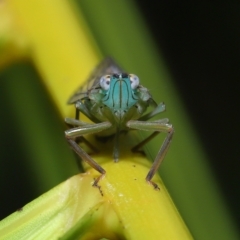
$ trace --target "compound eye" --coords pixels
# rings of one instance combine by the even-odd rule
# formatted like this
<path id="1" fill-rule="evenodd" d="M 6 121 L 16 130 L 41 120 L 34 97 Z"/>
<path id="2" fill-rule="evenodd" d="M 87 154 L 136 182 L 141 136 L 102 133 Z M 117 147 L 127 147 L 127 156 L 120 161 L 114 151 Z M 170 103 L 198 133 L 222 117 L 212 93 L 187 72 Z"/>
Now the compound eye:
<path id="1" fill-rule="evenodd" d="M 139 80 L 138 76 L 137 76 L 133 74 L 129 74 L 129 77 L 131 84 L 132 89 L 136 89 L 139 85 Z"/>
<path id="2" fill-rule="evenodd" d="M 100 85 L 103 90 L 108 90 L 110 87 L 110 82 L 111 76 L 110 75 L 106 75 L 102 77 L 101 77 L 100 81 Z"/>

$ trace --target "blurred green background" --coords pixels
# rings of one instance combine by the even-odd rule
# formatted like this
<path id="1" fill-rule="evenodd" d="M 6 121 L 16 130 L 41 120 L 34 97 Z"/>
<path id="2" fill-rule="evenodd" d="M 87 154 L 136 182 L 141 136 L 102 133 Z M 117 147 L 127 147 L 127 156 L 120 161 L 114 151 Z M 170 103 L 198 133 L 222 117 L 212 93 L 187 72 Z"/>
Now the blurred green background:
<path id="1" fill-rule="evenodd" d="M 206 3 L 199 1 L 189 4 L 160 1 L 156 4 L 147 1 L 126 1 L 110 3 L 106 1 L 74 1 L 85 17 L 95 39 L 104 55 L 113 57 L 128 70 L 139 75 L 143 84 L 150 89 L 157 102 L 166 101 L 167 111 L 161 116 L 169 117 L 176 131 L 172 145 L 160 172 L 163 179 L 180 212 L 196 239 L 239 239 L 236 229 L 240 227 L 239 164 L 238 132 L 240 119 L 238 112 L 239 95 L 240 59 L 239 43 L 240 33 L 240 3 L 236 1 L 221 3 Z M 1 191 L 0 210 L 0 218 L 3 218 L 63 180 L 77 172 L 73 155 L 65 141 L 63 133 L 65 126 L 49 96 L 47 95 L 34 66 L 27 62 L 21 62 L 10 66 L 0 73 L 1 129 L 0 166 L 1 176 L 0 187 Z M 212 176 L 215 188 L 213 195 L 218 199 L 212 200 L 207 193 L 209 183 L 205 176 Z M 197 156 L 205 162 L 200 166 L 196 159 L 189 156 L 201 148 L 205 151 Z M 213 206 L 214 203 L 225 206 L 224 212 L 232 220 L 224 222 L 224 215 L 218 216 L 222 211 L 221 207 Z M 159 146 L 160 138 L 155 140 L 150 147 L 153 156 Z M 159 79 L 153 73 L 156 68 L 160 71 Z M 52 159 L 59 161 L 59 167 L 52 163 Z M 133 29 L 134 24 L 138 24 L 139 29 Z M 34 164 L 33 159 L 39 163 Z"/>

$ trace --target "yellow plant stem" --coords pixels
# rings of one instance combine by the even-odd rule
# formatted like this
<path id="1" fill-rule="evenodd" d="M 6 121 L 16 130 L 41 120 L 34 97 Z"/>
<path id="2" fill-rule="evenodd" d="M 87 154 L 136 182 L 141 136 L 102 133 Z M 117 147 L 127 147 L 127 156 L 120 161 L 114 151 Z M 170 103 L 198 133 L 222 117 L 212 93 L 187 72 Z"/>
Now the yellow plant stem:
<path id="1" fill-rule="evenodd" d="M 156 176 L 154 180 L 160 187 L 160 191 L 154 190 L 152 186 L 146 183 L 145 178 L 151 163 L 142 156 L 128 152 L 122 153 L 119 163 L 113 163 L 110 153 L 103 153 L 92 157 L 106 170 L 107 174 L 99 183 L 101 188 L 92 188 L 93 178 L 99 176 L 99 173 L 92 169 L 80 177 L 76 176 L 56 188 L 59 190 L 53 190 L 36 200 L 25 208 L 21 212 L 15 213 L 3 222 L 0 229 L 0 236 L 18 236 L 13 234 L 16 230 L 22 236 L 26 239 L 33 234 L 45 234 L 38 239 L 56 239 L 51 237 L 60 236 L 73 227 L 77 221 L 83 217 L 90 209 L 96 208 L 102 201 L 105 205 L 101 222 L 106 222 L 111 225 L 111 220 L 106 213 L 106 209 L 112 209 L 116 215 L 121 233 L 128 239 L 192 239 L 160 179 Z M 70 108 L 73 114 L 73 107 L 67 107 L 66 102 L 72 91 L 78 87 L 86 78 L 99 61 L 99 54 L 81 16 L 76 17 L 73 10 L 68 1 L 46 0 L 10 0 L 5 2 L 8 12 L 12 14 L 14 19 L 21 30 L 25 35 L 28 45 L 28 55 L 38 70 L 47 88 L 63 117 L 71 117 Z M 102 230 L 100 225 L 97 230 L 90 233 L 97 235 Z M 51 211 L 50 217 L 43 217 Z M 59 221 L 57 225 L 54 219 Z"/>
<path id="2" fill-rule="evenodd" d="M 154 190 L 152 186 L 146 183 L 145 178 L 151 163 L 139 155 L 133 154 L 126 152 L 126 155 L 121 157 L 121 161 L 117 163 L 110 161 L 100 164 L 103 168 L 107 169 L 107 173 L 104 179 L 99 184 L 104 199 L 112 205 L 118 216 L 126 239 L 191 239 L 191 237 L 186 227 L 181 219 L 168 194 L 162 182 L 158 176 L 154 178 L 154 182 L 158 184 L 160 188 L 160 191 Z M 99 162 L 110 157 L 102 156 L 98 158 Z M 94 170 L 89 170 L 93 174 Z"/>
<path id="3" fill-rule="evenodd" d="M 28 40 L 28 53 L 30 58 L 33 62 L 43 79 L 45 84 L 51 93 L 53 99 L 63 116 L 69 116 L 69 108 L 67 108 L 66 102 L 74 89 L 83 81 L 86 79 L 90 71 L 96 66 L 100 59 L 100 55 L 95 46 L 81 16 L 76 17 L 73 10 L 73 6 L 67 1 L 47 0 L 37 0 L 33 1 L 23 0 L 10 0 L 5 2 L 7 10 L 12 13 L 17 24 L 25 34 Z"/>
<path id="4" fill-rule="evenodd" d="M 108 171 L 106 175 L 99 183 L 99 188 L 91 187 L 95 177 L 99 176 L 99 173 L 92 169 L 83 174 L 77 175 L 59 185 L 3 220 L 0 226 L 0 239 L 28 239 L 28 237 L 36 237 L 33 239 L 56 239 L 65 235 L 69 236 L 68 231 L 73 228 L 74 230 L 75 239 L 97 239 L 103 237 L 108 237 L 111 239 L 118 239 L 117 236 L 124 236 L 125 239 L 156 239 L 173 240 L 171 239 L 187 240 L 192 238 L 180 216 L 173 204 L 160 178 L 157 176 L 153 179 L 160 187 L 159 191 L 155 190 L 151 185 L 148 185 L 144 179 L 149 168 L 150 164 L 141 154 L 132 154 L 129 152 L 124 152 L 119 163 L 111 162 L 108 154 L 93 157 Z M 63 239 L 73 239 L 67 237 Z M 77 229 L 74 229 L 76 223 Z M 81 231 L 77 234 L 79 228 Z"/>

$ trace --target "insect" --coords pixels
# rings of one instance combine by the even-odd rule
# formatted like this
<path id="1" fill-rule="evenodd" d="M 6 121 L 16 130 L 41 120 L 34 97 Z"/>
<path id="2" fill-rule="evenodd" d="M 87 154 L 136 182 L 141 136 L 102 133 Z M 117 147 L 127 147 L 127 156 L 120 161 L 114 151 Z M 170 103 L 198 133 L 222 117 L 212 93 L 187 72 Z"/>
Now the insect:
<path id="1" fill-rule="evenodd" d="M 98 182 L 107 172 L 78 145 L 77 138 L 81 137 L 86 143 L 90 145 L 83 136 L 86 134 L 97 134 L 101 136 L 107 136 L 114 135 L 113 160 L 118 163 L 119 157 L 119 135 L 123 132 L 132 129 L 148 131 L 154 132 L 148 137 L 135 146 L 132 150 L 137 151 L 150 140 L 155 137 L 158 133 L 163 132 L 167 135 L 146 177 L 146 181 L 152 185 L 156 189 L 158 189 L 158 185 L 151 180 L 158 169 L 165 156 L 168 149 L 174 133 L 173 127 L 166 118 L 153 121 L 147 121 L 156 115 L 164 111 L 165 107 L 164 103 L 157 104 L 153 99 L 148 90 L 140 84 L 139 79 L 136 75 L 124 73 L 120 67 L 110 58 L 106 58 L 103 62 L 100 63 L 90 77 L 86 84 L 75 92 L 68 102 L 68 104 L 75 104 L 76 111 L 76 115 L 75 119 L 66 117 L 65 122 L 74 127 L 65 131 L 66 138 L 72 148 L 80 157 L 101 174 L 94 182 L 92 186 L 98 186 Z M 79 116 L 80 112 L 87 116 L 93 123 L 87 123 L 79 120 Z M 150 105 L 154 109 L 148 113 L 144 114 Z"/>

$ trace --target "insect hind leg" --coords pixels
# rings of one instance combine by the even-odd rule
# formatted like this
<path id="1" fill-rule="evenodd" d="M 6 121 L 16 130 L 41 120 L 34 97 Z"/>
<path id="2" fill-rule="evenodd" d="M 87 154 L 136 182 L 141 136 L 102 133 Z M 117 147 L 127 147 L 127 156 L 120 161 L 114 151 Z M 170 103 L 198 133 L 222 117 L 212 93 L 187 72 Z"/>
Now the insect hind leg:
<path id="1" fill-rule="evenodd" d="M 152 134 L 143 140 L 132 148 L 132 151 L 135 152 L 142 152 L 140 149 L 146 144 L 150 141 L 161 132 L 153 132 Z"/>

